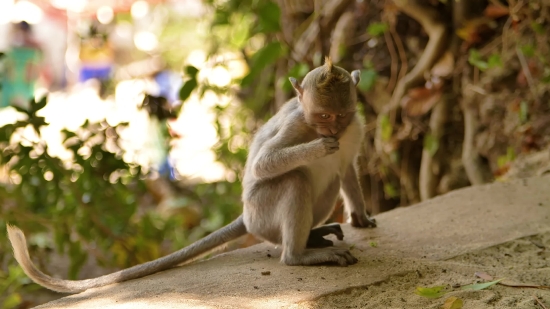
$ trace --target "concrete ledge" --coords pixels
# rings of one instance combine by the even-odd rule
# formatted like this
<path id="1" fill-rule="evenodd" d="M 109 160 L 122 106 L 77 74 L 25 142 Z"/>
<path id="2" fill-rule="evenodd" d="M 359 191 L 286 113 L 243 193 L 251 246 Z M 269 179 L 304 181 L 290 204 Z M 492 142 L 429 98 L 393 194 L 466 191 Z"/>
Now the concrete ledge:
<path id="1" fill-rule="evenodd" d="M 51 302 L 37 308 L 246 308 L 301 308 L 310 306 L 302 305 L 328 295 L 357 287 L 363 287 L 384 281 L 393 276 L 414 272 L 420 264 L 433 265 L 466 253 L 500 244 L 523 237 L 550 232 L 550 176 L 465 188 L 414 206 L 398 209 L 376 216 L 379 228 L 359 230 L 344 225 L 345 238 L 343 242 L 334 241 L 337 245 L 353 247 L 352 252 L 359 260 L 358 264 L 344 268 L 332 266 L 298 267 L 283 266 L 279 262 L 280 250 L 269 244 L 262 244 L 220 255 L 213 258 L 159 273 L 148 277 L 88 291 Z"/>

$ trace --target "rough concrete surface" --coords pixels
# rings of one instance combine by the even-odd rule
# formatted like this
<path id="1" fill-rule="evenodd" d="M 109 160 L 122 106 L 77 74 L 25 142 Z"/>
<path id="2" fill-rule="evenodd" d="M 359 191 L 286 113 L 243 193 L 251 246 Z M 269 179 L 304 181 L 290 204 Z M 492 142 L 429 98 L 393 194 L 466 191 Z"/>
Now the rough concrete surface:
<path id="1" fill-rule="evenodd" d="M 344 225 L 344 242 L 334 240 L 337 246 L 348 246 L 359 260 L 358 264 L 348 267 L 326 266 L 298 267 L 283 266 L 279 261 L 280 249 L 266 243 L 227 253 L 140 279 L 91 290 L 48 303 L 36 308 L 308 308 L 440 308 L 447 296 L 440 299 L 426 299 L 413 293 L 417 286 L 447 285 L 453 295 L 464 300 L 465 308 L 540 308 L 534 297 L 550 308 L 550 290 L 495 286 L 483 291 L 458 291 L 451 286 L 477 282 L 473 272 L 485 271 L 498 278 L 504 277 L 515 282 L 550 286 L 550 176 L 465 188 L 416 205 L 387 212 L 376 216 L 378 227 L 374 229 L 356 229 Z"/>

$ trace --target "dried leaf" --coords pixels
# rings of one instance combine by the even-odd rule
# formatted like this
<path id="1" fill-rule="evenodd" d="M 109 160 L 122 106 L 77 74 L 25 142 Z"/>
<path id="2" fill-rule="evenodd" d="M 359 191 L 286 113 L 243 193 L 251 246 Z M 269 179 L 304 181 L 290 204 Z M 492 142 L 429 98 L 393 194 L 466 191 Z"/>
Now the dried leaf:
<path id="1" fill-rule="evenodd" d="M 464 286 L 461 287 L 462 290 L 473 290 L 477 291 L 478 290 L 482 290 L 492 286 L 500 282 L 503 278 L 488 282 L 481 283 L 473 284 L 472 284 Z"/>
<path id="2" fill-rule="evenodd" d="M 464 24 L 464 26 L 456 30 L 456 33 L 460 38 L 469 43 L 473 43 L 480 42 L 481 38 L 480 34 L 485 32 L 496 27 L 495 21 L 491 19 L 485 17 L 473 18 L 475 19 L 467 20 Z"/>
<path id="3" fill-rule="evenodd" d="M 442 91 L 439 89 L 428 89 L 424 87 L 420 87 L 411 89 L 406 96 L 404 96 L 401 102 L 401 105 L 407 116 L 414 117 L 422 116 L 431 110 L 434 105 L 439 101 L 442 95 Z"/>
<path id="4" fill-rule="evenodd" d="M 434 66 L 432 67 L 431 72 L 432 75 L 442 77 L 449 77 L 453 72 L 455 63 L 453 54 L 450 51 L 446 51 Z"/>
<path id="5" fill-rule="evenodd" d="M 459 309 L 463 308 L 463 301 L 460 299 L 456 297 L 452 296 L 447 299 L 441 308 L 444 309 Z"/>
<path id="6" fill-rule="evenodd" d="M 538 285 L 523 284 L 519 283 L 520 284 L 512 283 L 500 282 L 498 283 L 504 286 L 520 288 L 530 288 L 545 289 L 550 290 L 550 286 Z M 477 272 L 476 271 L 475 276 L 485 280 L 493 280 L 492 276 L 484 272 Z"/>
<path id="7" fill-rule="evenodd" d="M 494 19 L 505 16 L 509 15 L 509 11 L 508 7 L 501 5 L 496 5 L 492 3 L 485 8 L 484 13 L 483 13 L 486 17 Z"/>
<path id="8" fill-rule="evenodd" d="M 491 281 L 495 279 L 490 275 L 485 272 L 475 272 L 474 276 L 475 276 L 482 279 L 489 281 Z"/>
<path id="9" fill-rule="evenodd" d="M 421 287 L 417 287 L 415 291 L 416 294 L 423 297 L 430 298 L 439 298 L 446 294 L 447 293 L 446 288 L 446 286 L 436 286 L 434 287 L 429 288 Z"/>

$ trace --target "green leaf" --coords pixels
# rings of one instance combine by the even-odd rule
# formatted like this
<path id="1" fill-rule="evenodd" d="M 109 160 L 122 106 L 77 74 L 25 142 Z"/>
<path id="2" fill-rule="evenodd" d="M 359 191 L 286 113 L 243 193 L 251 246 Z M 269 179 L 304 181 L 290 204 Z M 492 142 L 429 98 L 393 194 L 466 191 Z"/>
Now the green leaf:
<path id="1" fill-rule="evenodd" d="M 194 79 L 187 80 L 183 85 L 180 90 L 179 95 L 179 97 L 181 101 L 186 101 L 190 96 L 192 92 L 197 86 L 197 80 L 193 78 Z"/>
<path id="2" fill-rule="evenodd" d="M 278 59 L 286 54 L 286 49 L 278 42 L 272 42 L 260 49 L 255 53 L 251 59 L 251 69 L 248 75 L 245 76 L 241 82 L 241 86 L 248 86 L 255 80 L 258 75 L 262 73 L 264 68 L 269 65 L 274 64 Z"/>
<path id="3" fill-rule="evenodd" d="M 376 22 L 370 24 L 367 29 L 367 33 L 371 36 L 376 37 L 383 35 L 388 29 L 389 28 L 387 24 L 386 23 L 382 23 Z"/>
<path id="4" fill-rule="evenodd" d="M 487 62 L 482 59 L 481 55 L 478 50 L 474 49 L 470 49 L 469 56 L 468 60 L 470 64 L 476 67 L 482 71 L 483 71 L 487 70 L 489 66 Z"/>
<path id="5" fill-rule="evenodd" d="M 381 117 L 380 123 L 382 139 L 384 141 L 388 141 L 391 139 L 393 132 L 393 128 L 388 115 L 386 114 Z"/>
<path id="6" fill-rule="evenodd" d="M 488 66 L 488 68 L 502 67 L 503 65 L 500 55 L 495 53 L 490 56 L 487 62 Z"/>
<path id="7" fill-rule="evenodd" d="M 520 122 L 523 124 L 527 122 L 529 113 L 529 107 L 526 101 L 522 101 L 520 104 L 519 114 Z"/>
<path id="8" fill-rule="evenodd" d="M 65 138 L 64 136 L 63 143 L 64 143 L 69 139 L 73 137 L 75 137 L 77 136 L 75 132 L 70 131 L 66 129 L 64 129 L 60 131 L 62 132 L 60 133 L 64 134 Z"/>
<path id="9" fill-rule="evenodd" d="M 279 57 L 283 55 L 283 50 L 282 45 L 278 42 L 271 42 L 256 52 L 252 58 L 255 65 L 259 65 L 264 67 L 275 62 Z"/>
<path id="10" fill-rule="evenodd" d="M 252 21 L 249 15 L 238 15 L 240 16 L 236 16 L 232 19 L 238 21 L 233 23 L 230 29 L 229 38 L 229 42 L 237 49 L 244 49 L 249 40 L 251 35 L 250 33 Z"/>
<path id="11" fill-rule="evenodd" d="M 430 133 L 428 133 L 424 138 L 424 146 L 423 144 L 424 149 L 428 151 L 432 157 L 433 156 L 434 156 L 437 151 L 439 147 L 439 141 Z"/>
<path id="12" fill-rule="evenodd" d="M 289 70 L 288 76 L 291 77 L 291 76 L 299 79 L 303 78 L 309 71 L 310 69 L 309 65 L 308 65 L 305 63 L 298 63 Z"/>
<path id="13" fill-rule="evenodd" d="M 278 86 L 282 87 L 285 91 L 290 91 L 293 89 L 291 84 L 289 80 L 289 77 L 293 77 L 299 80 L 303 79 L 304 76 L 308 73 L 310 69 L 308 65 L 304 63 L 298 63 L 289 70 L 287 74 L 278 81 Z"/>
<path id="14" fill-rule="evenodd" d="M 421 287 L 417 287 L 415 291 L 416 294 L 423 297 L 430 298 L 439 298 L 446 294 L 447 293 L 446 288 L 446 286 L 436 286 L 434 287 L 429 288 Z"/>
<path id="15" fill-rule="evenodd" d="M 199 71 L 196 67 L 189 65 L 187 66 L 186 66 L 184 70 L 187 76 L 192 79 L 196 79 L 196 77 Z"/>
<path id="16" fill-rule="evenodd" d="M 361 77 L 360 81 L 358 85 L 358 88 L 363 91 L 368 91 L 372 89 L 375 83 L 378 76 L 377 72 L 373 69 L 367 69 L 361 71 Z"/>
<path id="17" fill-rule="evenodd" d="M 280 18 L 281 12 L 279 6 L 275 3 L 271 1 L 260 1 L 263 5 L 258 9 L 258 13 L 259 31 L 265 33 L 275 32 L 280 30 Z"/>
<path id="18" fill-rule="evenodd" d="M 520 49 L 522 52 L 526 57 L 530 57 L 534 56 L 535 52 L 535 47 L 531 44 L 528 44 L 521 46 Z"/>
<path id="19" fill-rule="evenodd" d="M 5 298 L 5 299 L 2 303 L 1 309 L 8 309 L 17 308 L 18 305 L 22 303 L 22 299 L 20 295 L 15 293 L 13 293 Z"/>
<path id="20" fill-rule="evenodd" d="M 30 115 L 29 111 L 23 108 L 16 105 L 12 105 L 12 107 L 16 110 L 21 113 L 23 113 L 30 116 Z"/>
<path id="21" fill-rule="evenodd" d="M 535 33 L 540 34 L 544 34 L 545 32 L 544 26 L 540 23 L 535 22 L 537 21 L 532 21 L 534 22 L 531 22 L 531 27 Z"/>
<path id="22" fill-rule="evenodd" d="M 80 243 L 76 242 L 71 242 L 69 245 L 69 254 L 71 258 L 69 269 L 69 273 L 68 275 L 71 280 L 75 280 L 78 276 L 79 271 L 86 261 L 88 256 L 82 249 Z"/>
<path id="23" fill-rule="evenodd" d="M 384 186 L 384 193 L 390 198 L 395 198 L 399 196 L 397 189 L 390 183 L 385 183 Z"/>
<path id="24" fill-rule="evenodd" d="M 462 290 L 473 290 L 477 291 L 478 290 L 482 290 L 492 286 L 503 280 L 505 278 L 503 278 L 492 281 L 483 283 L 472 284 L 464 286 L 461 287 Z"/>
<path id="25" fill-rule="evenodd" d="M 35 102 L 34 101 L 31 105 L 33 113 L 36 113 L 36 111 L 40 110 L 46 106 L 47 102 L 47 96 L 43 96 L 39 101 Z"/>
<path id="26" fill-rule="evenodd" d="M 229 11 L 225 10 L 216 10 L 215 13 L 212 23 L 212 27 L 219 25 L 225 25 L 229 24 L 230 14 L 231 14 Z"/>

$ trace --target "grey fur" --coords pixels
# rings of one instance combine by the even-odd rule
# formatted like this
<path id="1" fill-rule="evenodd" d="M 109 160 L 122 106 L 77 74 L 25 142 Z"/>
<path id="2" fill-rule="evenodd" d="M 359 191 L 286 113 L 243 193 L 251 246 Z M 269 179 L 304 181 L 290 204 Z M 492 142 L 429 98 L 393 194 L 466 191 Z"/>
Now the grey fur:
<path id="1" fill-rule="evenodd" d="M 351 75 L 354 85 L 357 86 L 361 79 L 360 74 L 361 74 L 359 70 L 355 70 L 351 72 Z"/>
<path id="2" fill-rule="evenodd" d="M 250 146 L 243 182 L 243 214 L 230 224 L 187 247 L 159 259 L 96 278 L 76 281 L 53 278 L 43 273 L 34 266 L 29 256 L 24 235 L 17 227 L 8 226 L 8 235 L 14 249 L 16 259 L 30 278 L 37 283 L 49 289 L 60 292 L 73 293 L 93 288 L 142 277 L 173 267 L 197 257 L 248 232 L 259 238 L 275 244 L 282 244 L 283 252 L 280 260 L 288 265 L 310 265 L 330 262 L 345 266 L 356 263 L 357 259 L 346 249 L 326 248 L 307 249 L 307 244 L 330 245 L 331 241 L 324 241 L 322 236 L 333 233 L 341 240 L 343 234 L 333 227 L 318 228 L 310 235 L 312 230 L 325 222 L 330 215 L 340 191 L 344 197 L 346 210 L 350 215 L 352 225 L 359 227 L 377 226 L 367 216 L 355 169 L 356 159 L 363 136 L 363 125 L 356 113 L 356 86 L 359 74 L 355 71 L 351 74 L 329 62 L 323 67 L 318 68 L 307 74 L 301 86 L 294 78 L 290 79 L 299 95 L 285 104 L 256 134 Z M 334 121 L 328 124 L 316 122 L 314 117 L 317 112 L 330 114 Z"/>

